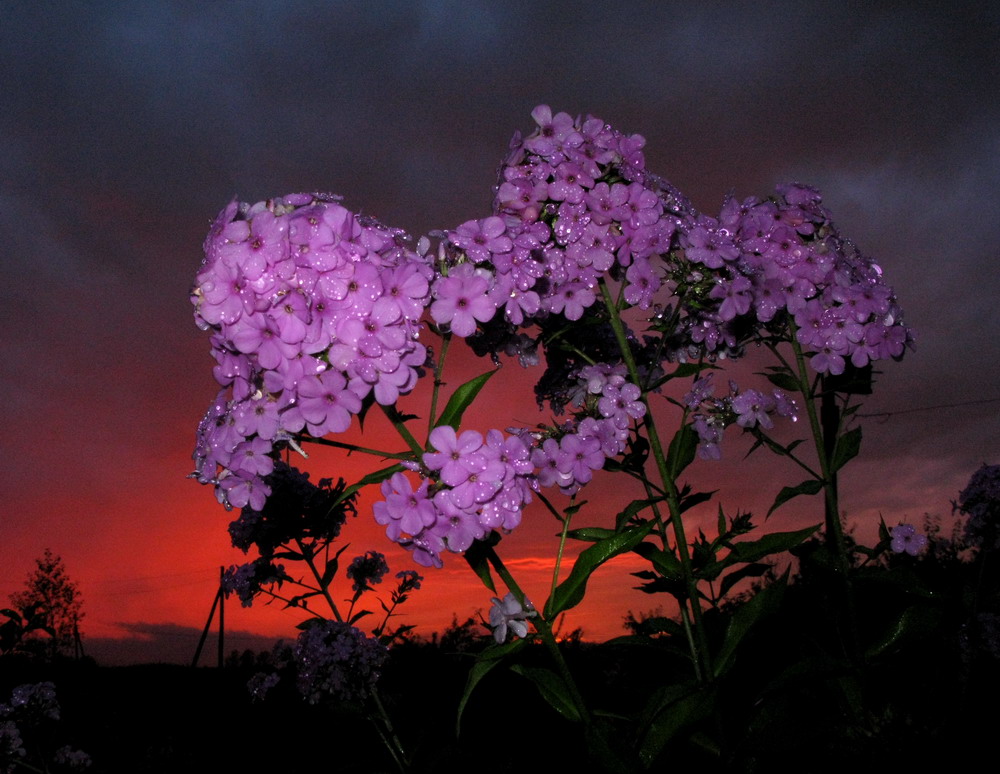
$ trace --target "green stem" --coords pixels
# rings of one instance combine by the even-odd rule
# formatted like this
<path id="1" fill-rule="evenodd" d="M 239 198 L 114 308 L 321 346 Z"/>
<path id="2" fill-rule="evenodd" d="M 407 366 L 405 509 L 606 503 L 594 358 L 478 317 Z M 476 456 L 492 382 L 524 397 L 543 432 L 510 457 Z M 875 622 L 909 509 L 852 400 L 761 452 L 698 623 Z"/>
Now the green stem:
<path id="1" fill-rule="evenodd" d="M 539 632 L 546 647 L 552 657 L 558 671 L 568 689 L 579 714 L 585 725 L 589 725 L 591 721 L 590 713 L 575 681 L 565 661 L 552 632 L 551 625 L 545 619 L 540 611 L 536 610 L 536 615 L 531 620 L 535 628 Z M 526 605 L 525 595 L 492 546 L 488 550 L 487 558 L 500 577 L 522 605 Z"/>
<path id="2" fill-rule="evenodd" d="M 828 426 L 825 433 L 816 409 L 814 392 L 809 386 L 809 380 L 803 352 L 796 335 L 797 330 L 794 323 L 790 321 L 792 346 L 795 357 L 796 370 L 819 462 L 825 500 L 825 522 L 827 542 L 834 547 L 838 558 L 838 567 L 845 577 L 848 565 L 839 513 L 838 495 L 835 477 L 831 462 L 836 442 L 836 430 Z"/>
<path id="3" fill-rule="evenodd" d="M 296 542 L 305 561 L 316 580 L 319 590 L 327 602 L 335 618 L 339 622 L 343 622 L 343 618 L 338 608 L 329 591 L 328 586 L 323 584 L 322 577 L 317 568 L 313 560 L 314 556 L 311 550 L 307 549 L 303 542 L 300 538 L 296 538 Z"/>
<path id="4" fill-rule="evenodd" d="M 554 596 L 558 585 L 561 563 L 565 548 L 567 537 L 572 516 L 572 512 L 567 511 L 562 520 L 563 523 L 561 532 L 559 545 L 556 558 L 555 563 L 550 591 L 550 598 Z"/>
<path id="5" fill-rule="evenodd" d="M 370 718 L 377 731 L 388 749 L 400 771 L 405 773 L 408 769 L 408 760 L 401 742 L 398 737 L 388 714 L 380 699 L 377 689 L 373 686 L 371 690 L 371 697 L 378 711 L 382 724 L 377 723 L 375 718 Z"/>
<path id="6" fill-rule="evenodd" d="M 441 378 L 447 353 L 452 335 L 450 330 L 442 335 L 442 342 L 441 353 L 435 368 L 432 394 L 429 414 L 428 429 L 428 435 L 435 426 L 437 420 L 436 413 L 440 389 L 444 384 Z"/>
<path id="7" fill-rule="evenodd" d="M 396 416 L 397 412 L 389 407 L 385 406 L 381 406 L 383 412 L 395 428 L 401 437 L 407 444 L 419 460 L 424 453 L 424 449 L 400 419 Z"/>
<path id="8" fill-rule="evenodd" d="M 699 673 L 699 680 L 712 674 L 711 659 L 702 614 L 696 579 L 693 571 L 689 549 L 681 516 L 679 492 L 670 471 L 648 399 L 648 394 L 644 392 L 640 397 L 646 408 L 644 424 L 659 475 L 666 495 L 676 547 L 695 626 L 696 647 L 693 653 L 694 661 L 703 668 L 695 670 Z M 602 278 L 599 283 L 612 328 L 632 382 L 637 385 L 641 384 L 638 371 L 619 312 L 618 304 L 613 298 L 605 282 Z"/>
<path id="9" fill-rule="evenodd" d="M 861 650 L 850 576 L 850 565 L 840 517 L 836 472 L 832 465 L 839 434 L 839 412 L 836 408 L 834 395 L 825 390 L 823 379 L 819 379 L 822 418 L 817 412 L 815 403 L 816 389 L 810 387 L 803 351 L 797 337 L 797 328 L 794 321 L 789 320 L 790 340 L 795 359 L 796 371 L 807 412 L 822 476 L 826 542 L 834 552 L 836 574 L 839 580 L 842 609 L 849 635 L 846 646 L 850 654 L 856 659 L 860 658 Z"/>

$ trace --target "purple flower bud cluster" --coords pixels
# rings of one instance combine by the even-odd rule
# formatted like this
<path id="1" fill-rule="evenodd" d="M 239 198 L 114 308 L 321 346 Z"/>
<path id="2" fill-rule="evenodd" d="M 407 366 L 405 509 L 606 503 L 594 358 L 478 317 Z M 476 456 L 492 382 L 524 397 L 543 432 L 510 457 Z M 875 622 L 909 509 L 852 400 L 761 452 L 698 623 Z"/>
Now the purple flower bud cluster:
<path id="1" fill-rule="evenodd" d="M 987 551 L 1000 548 L 1000 465 L 984 465 L 973 474 L 954 507 L 968 517 L 964 530 L 965 537 L 969 545 Z"/>
<path id="2" fill-rule="evenodd" d="M 332 479 L 321 479 L 317 485 L 309 481 L 309 475 L 278 460 L 273 472 L 264 478 L 264 483 L 272 492 L 259 512 L 248 505 L 243 508 L 239 517 L 228 526 L 233 545 L 246 553 L 254 545 L 262 556 L 270 557 L 278 547 L 298 539 L 322 541 L 331 541 L 339 535 L 348 515 L 356 513 L 354 496 L 344 497 L 345 483 L 341 478 L 334 486 Z"/>
<path id="3" fill-rule="evenodd" d="M 369 393 L 381 404 L 390 405 L 415 386 L 427 350 L 417 341 L 422 313 L 429 302 L 433 270 L 426 259 L 404 246 L 404 234 L 354 214 L 326 195 L 296 194 L 251 205 L 233 202 L 218 215 L 204 244 L 205 258 L 192 293 L 196 322 L 211 334 L 215 378 L 223 387 L 200 426 L 195 455 L 197 480 L 215 485 L 219 501 L 228 506 L 261 508 L 270 491 L 264 479 L 273 469 L 274 450 L 304 431 L 316 437 L 346 431 Z"/>
<path id="4" fill-rule="evenodd" d="M 625 365 L 594 364 L 583 368 L 577 373 L 576 388 L 571 392 L 570 403 L 577 409 L 570 420 L 554 429 L 555 434 L 542 438 L 532 452 L 531 461 L 538 469 L 538 483 L 542 486 L 558 485 L 564 494 L 574 494 L 592 479 L 593 472 L 602 468 L 606 459 L 624 452 L 633 422 L 642 419 L 647 411 L 639 388 L 625 379 Z"/>
<path id="5" fill-rule="evenodd" d="M 293 655 L 297 668 L 297 682 L 299 690 L 306 700 L 314 704 L 325 698 L 341 701 L 364 700 L 380 677 L 380 671 L 388 655 L 386 647 L 375 638 L 366 636 L 362 631 L 346 623 L 334 621 L 314 620 L 298 636 Z"/>
<path id="6" fill-rule="evenodd" d="M 53 762 L 59 765 L 72 769 L 88 769 L 92 764 L 92 760 L 90 756 L 82 750 L 76 749 L 69 746 L 63 746 L 55 751 L 53 755 Z"/>
<path id="7" fill-rule="evenodd" d="M 769 394 L 753 389 L 741 390 L 735 382 L 729 381 L 730 394 L 723 398 L 714 398 L 714 375 L 711 371 L 706 376 L 698 378 L 683 398 L 683 403 L 687 409 L 693 411 L 691 425 L 699 437 L 698 454 L 702 459 L 721 460 L 721 443 L 725 428 L 734 423 L 746 430 L 757 428 L 769 430 L 774 426 L 772 416 L 777 415 L 795 422 L 797 418 L 797 406 L 794 400 L 780 389 L 775 389 Z"/>
<path id="8" fill-rule="evenodd" d="M 251 607 L 254 599 L 265 587 L 276 583 L 280 586 L 282 582 L 289 579 L 283 565 L 273 563 L 268 557 L 259 557 L 253 561 L 242 565 L 231 565 L 223 575 L 221 584 L 225 594 L 236 593 L 243 607 Z"/>
<path id="9" fill-rule="evenodd" d="M 0 720 L 0 762 L 9 762 L 18 757 L 24 757 L 27 752 L 22 738 L 20 730 L 14 721 L 6 720 Z"/>
<path id="10" fill-rule="evenodd" d="M 379 552 L 372 550 L 354 558 L 346 571 L 347 576 L 353 580 L 353 588 L 356 593 L 368 590 L 381 583 L 385 575 L 390 571 L 384 555 Z"/>
<path id="11" fill-rule="evenodd" d="M 498 430 L 490 430 L 485 437 L 471 429 L 458 434 L 453 428 L 445 425 L 433 429 L 428 437 L 433 451 L 424 453 L 421 466 L 414 466 L 421 479 L 416 489 L 404 473 L 396 473 L 381 485 L 384 501 L 374 504 L 375 521 L 385 526 L 387 537 L 413 552 L 414 560 L 424 566 L 442 567 L 440 554 L 445 550 L 457 553 L 465 552 L 475 540 L 484 538 L 494 530 L 510 531 L 519 525 L 523 508 L 530 502 L 534 480 L 528 445 L 518 436 L 506 436 Z"/>
<path id="12" fill-rule="evenodd" d="M 19 720 L 37 721 L 42 720 L 60 720 L 60 709 L 56 695 L 54 682 L 48 681 L 33 684 L 26 684 L 15 687 L 12 691 L 10 701 L 0 705 L 0 718 L 15 717 Z"/>

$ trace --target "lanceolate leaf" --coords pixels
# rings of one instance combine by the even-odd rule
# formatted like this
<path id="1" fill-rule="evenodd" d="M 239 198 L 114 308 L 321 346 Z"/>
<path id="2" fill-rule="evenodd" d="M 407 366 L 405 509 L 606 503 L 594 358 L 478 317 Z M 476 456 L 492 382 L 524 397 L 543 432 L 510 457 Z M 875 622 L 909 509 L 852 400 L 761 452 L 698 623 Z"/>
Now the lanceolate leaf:
<path id="1" fill-rule="evenodd" d="M 435 422 L 435 426 L 448 425 L 456 429 L 460 423 L 464 412 L 473 401 L 486 383 L 498 371 L 489 371 L 463 384 L 455 390 L 444 409 Z"/>
<path id="2" fill-rule="evenodd" d="M 494 531 L 486 539 L 473 542 L 472 546 L 465 552 L 464 557 L 470 567 L 490 591 L 497 594 L 495 584 L 492 578 L 488 557 L 491 549 L 498 543 L 501 537 L 499 533 Z"/>
<path id="3" fill-rule="evenodd" d="M 730 556 L 736 562 L 755 562 L 769 555 L 785 552 L 799 545 L 811 536 L 820 526 L 819 524 L 796 531 L 782 532 L 768 534 L 757 540 L 735 543 L 730 546 L 731 550 Z"/>
<path id="4" fill-rule="evenodd" d="M 395 473 L 404 470 L 400 464 L 396 464 L 373 472 L 367 475 L 357 482 L 346 488 L 337 499 L 333 506 L 338 505 L 364 487 L 370 484 L 380 483 L 389 478 Z"/>
<path id="5" fill-rule="evenodd" d="M 578 722 L 582 719 L 577 708 L 572 699 L 570 692 L 562 678 L 550 669 L 524 666 L 518 664 L 511 667 L 512 671 L 525 677 L 533 682 L 541 695 L 557 712 L 572 721 Z"/>
<path id="6" fill-rule="evenodd" d="M 667 462 L 671 476 L 675 480 L 686 467 L 694 460 L 698 443 L 698 434 L 689 424 L 684 424 L 679 429 L 669 445 Z"/>
<path id="7" fill-rule="evenodd" d="M 658 498 L 631 501 L 616 517 L 616 531 L 620 531 L 631 519 L 647 508 L 665 499 L 660 497 Z"/>
<path id="8" fill-rule="evenodd" d="M 634 551 L 644 558 L 650 561 L 660 575 L 670 580 L 682 580 L 683 574 L 681 563 L 673 553 L 661 549 L 651 543 L 643 542 L 636 546 Z"/>
<path id="9" fill-rule="evenodd" d="M 527 639 L 519 639 L 500 645 L 491 646 L 478 655 L 475 663 L 469 673 L 463 694 L 458 707 L 456 722 L 456 736 L 460 733 L 462 715 L 472 692 L 482 679 L 508 656 L 513 654 L 525 647 L 527 643 Z"/>
<path id="10" fill-rule="evenodd" d="M 584 597 L 587 582 L 592 573 L 602 564 L 615 556 L 630 551 L 647 536 L 655 523 L 651 520 L 640 525 L 629 527 L 609 537 L 599 540 L 580 554 L 566 580 L 557 586 L 545 607 L 545 617 L 550 620 L 560 613 L 577 605 Z"/>
<path id="11" fill-rule="evenodd" d="M 749 631 L 759 620 L 777 609 L 783 598 L 790 571 L 789 568 L 780 579 L 760 591 L 733 613 L 726 631 L 723 644 L 714 665 L 716 678 L 722 675 L 735 663 L 736 649 Z"/>
<path id="12" fill-rule="evenodd" d="M 841 436 L 837 442 L 832 462 L 831 464 L 833 471 L 837 471 L 853 458 L 859 453 L 862 439 L 862 431 L 861 427 L 857 427 Z"/>
<path id="13" fill-rule="evenodd" d="M 667 743 L 683 728 L 697 722 L 708 715 L 713 703 L 713 693 L 711 689 L 695 685 L 674 685 L 660 690 L 652 697 L 643 714 L 647 719 L 647 724 L 642 733 L 642 740 L 639 747 L 639 756 L 645 768 L 649 768 Z"/>
<path id="14" fill-rule="evenodd" d="M 766 514 L 768 518 L 776 509 L 789 500 L 800 495 L 814 495 L 821 491 L 823 487 L 823 482 L 816 479 L 810 479 L 794 487 L 785 487 L 780 491 L 771 507 Z"/>
<path id="15" fill-rule="evenodd" d="M 798 381 L 786 372 L 779 371 L 770 373 L 763 374 L 771 383 L 783 390 L 790 392 L 800 392 L 800 386 Z"/>

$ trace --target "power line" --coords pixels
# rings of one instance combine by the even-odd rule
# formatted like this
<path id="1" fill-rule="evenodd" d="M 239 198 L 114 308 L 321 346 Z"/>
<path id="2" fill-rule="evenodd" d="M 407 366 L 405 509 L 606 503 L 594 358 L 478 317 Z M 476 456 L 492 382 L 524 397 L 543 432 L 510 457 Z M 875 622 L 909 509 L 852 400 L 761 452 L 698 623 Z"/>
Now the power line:
<path id="1" fill-rule="evenodd" d="M 859 413 L 855 415 L 860 418 L 880 418 L 887 419 L 894 416 L 942 409 L 946 409 L 977 405 L 996 403 L 1000 402 L 1000 398 L 994 398 L 990 399 L 982 399 L 946 404 L 940 404 L 900 410 L 872 413 Z"/>

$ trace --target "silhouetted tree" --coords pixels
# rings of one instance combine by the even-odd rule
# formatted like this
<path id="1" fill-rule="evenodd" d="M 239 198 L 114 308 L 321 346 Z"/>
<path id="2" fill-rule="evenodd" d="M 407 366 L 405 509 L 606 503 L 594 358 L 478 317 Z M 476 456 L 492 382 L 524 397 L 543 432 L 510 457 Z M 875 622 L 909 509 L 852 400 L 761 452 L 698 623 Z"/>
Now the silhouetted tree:
<path id="1" fill-rule="evenodd" d="M 83 617 L 81 593 L 75 583 L 70 580 L 61 557 L 53 554 L 50 549 L 46 549 L 43 556 L 36 560 L 36 569 L 28 577 L 25 590 L 11 595 L 10 600 L 13 607 L 22 614 L 25 619 L 31 619 L 34 623 L 31 630 L 46 632 L 50 639 L 40 648 L 50 656 L 74 654 L 79 640 L 79 623 Z M 33 636 L 30 641 L 39 641 Z"/>

